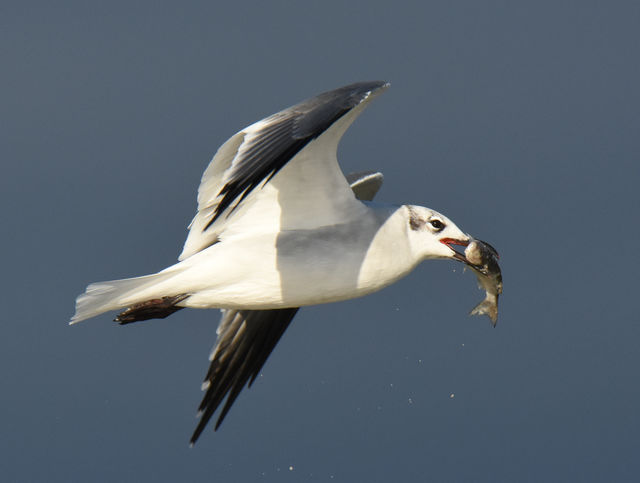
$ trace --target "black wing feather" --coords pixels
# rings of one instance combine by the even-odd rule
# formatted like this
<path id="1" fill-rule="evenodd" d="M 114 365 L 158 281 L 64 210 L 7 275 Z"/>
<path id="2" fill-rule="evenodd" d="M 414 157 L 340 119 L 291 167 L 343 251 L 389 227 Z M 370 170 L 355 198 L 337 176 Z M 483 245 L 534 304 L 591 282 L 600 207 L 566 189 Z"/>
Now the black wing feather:
<path id="1" fill-rule="evenodd" d="M 255 144 L 247 149 L 240 163 L 235 167 L 230 179 L 221 190 L 219 194 L 221 198 L 211 219 L 204 229 L 208 228 L 235 202 L 229 213 L 250 193 L 265 180 L 269 180 L 311 141 L 327 130 L 331 125 L 364 100 L 371 91 L 386 86 L 386 82 L 374 81 L 356 83 L 321 94 L 284 110 L 268 118 L 266 125 L 255 140 Z"/>
<path id="2" fill-rule="evenodd" d="M 255 381 L 268 357 L 297 312 L 298 308 L 283 309 L 258 311 L 242 310 L 238 311 L 230 310 L 225 311 L 221 324 L 221 331 L 211 364 L 205 380 L 209 385 L 199 407 L 201 418 L 191 438 L 191 444 L 194 444 L 224 398 L 229 395 L 215 425 L 216 431 L 221 424 L 236 398 L 247 382 L 249 387 Z"/>

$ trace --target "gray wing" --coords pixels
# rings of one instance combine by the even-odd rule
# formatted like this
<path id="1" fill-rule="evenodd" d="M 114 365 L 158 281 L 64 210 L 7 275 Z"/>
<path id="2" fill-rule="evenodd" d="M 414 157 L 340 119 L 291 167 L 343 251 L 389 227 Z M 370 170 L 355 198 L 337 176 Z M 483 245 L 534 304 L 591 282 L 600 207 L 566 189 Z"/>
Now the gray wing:
<path id="1" fill-rule="evenodd" d="M 226 401 L 218 417 L 215 428 L 217 430 L 239 394 L 246 384 L 249 388 L 257 377 L 266 361 L 299 309 L 290 308 L 271 310 L 222 310 L 222 317 L 217 330 L 217 340 L 210 357 L 211 363 L 203 384 L 204 396 L 199 407 L 200 420 L 189 442 L 194 444 L 225 397 Z M 378 172 L 361 172 L 345 176 L 358 199 L 371 201 L 382 185 L 383 175 Z"/>
<path id="2" fill-rule="evenodd" d="M 258 224 L 271 223 L 279 230 L 283 218 L 290 220 L 299 228 L 300 219 L 343 216 L 353 203 L 353 197 L 336 160 L 337 146 L 344 132 L 366 105 L 389 85 L 384 81 L 355 83 L 321 94 L 270 116 L 240 131 L 221 146 L 204 173 L 198 191 L 198 212 L 189 227 L 190 231 L 179 259 L 183 260 L 216 242 L 226 227 L 233 223 L 244 222 L 247 228 Z M 287 217 L 280 216 L 286 211 Z"/>
<path id="3" fill-rule="evenodd" d="M 243 152 L 243 156 L 235 162 L 228 178 L 218 195 L 220 199 L 205 229 L 215 222 L 226 210 L 242 202 L 257 186 L 268 181 L 311 141 L 323 134 L 331 125 L 366 99 L 371 92 L 386 86 L 385 82 L 376 81 L 352 84 L 321 94 L 282 111 L 265 120 L 258 135 L 248 143 Z"/>
<path id="4" fill-rule="evenodd" d="M 381 172 L 376 172 L 366 171 L 364 172 L 360 172 L 348 174 L 346 178 L 357 199 L 365 201 L 372 201 L 382 185 L 384 178 Z"/>

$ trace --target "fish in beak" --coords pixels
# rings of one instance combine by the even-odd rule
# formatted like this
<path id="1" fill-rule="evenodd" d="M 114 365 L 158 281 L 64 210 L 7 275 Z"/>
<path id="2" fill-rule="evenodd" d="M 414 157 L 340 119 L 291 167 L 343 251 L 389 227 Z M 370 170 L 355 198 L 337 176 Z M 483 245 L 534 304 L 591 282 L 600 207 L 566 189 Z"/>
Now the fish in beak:
<path id="1" fill-rule="evenodd" d="M 498 252 L 489 244 L 480 240 L 475 239 L 470 241 L 465 251 L 466 264 L 474 271 L 478 281 L 479 287 L 485 290 L 486 294 L 485 299 L 475 307 L 470 313 L 470 315 L 487 315 L 491 320 L 494 327 L 496 326 L 498 315 L 498 297 L 502 293 L 503 285 L 501 270 L 498 262 L 499 258 Z"/>
<path id="2" fill-rule="evenodd" d="M 498 300 L 499 296 L 502 292 L 502 277 L 500 267 L 498 263 L 499 256 L 496 250 L 489 244 L 480 240 L 469 238 L 465 240 L 452 238 L 442 238 L 439 241 L 449 247 L 453 252 L 451 257 L 464 263 L 472 269 L 478 280 L 479 286 L 485 290 L 486 294 L 486 298 L 470 312 L 470 315 L 487 315 L 491 320 L 494 328 L 497 322 L 498 312 Z M 465 247 L 464 251 L 457 250 L 456 247 Z"/>

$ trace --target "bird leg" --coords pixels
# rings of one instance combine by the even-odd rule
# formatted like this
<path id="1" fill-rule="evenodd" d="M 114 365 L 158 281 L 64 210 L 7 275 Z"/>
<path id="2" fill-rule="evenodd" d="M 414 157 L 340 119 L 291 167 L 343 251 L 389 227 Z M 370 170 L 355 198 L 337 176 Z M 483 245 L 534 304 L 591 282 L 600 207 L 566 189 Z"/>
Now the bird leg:
<path id="1" fill-rule="evenodd" d="M 114 320 L 118 322 L 122 325 L 155 318 L 164 318 L 185 307 L 175 305 L 187 298 L 189 294 L 181 294 L 173 296 L 166 296 L 161 298 L 148 300 L 131 306 L 119 314 Z"/>

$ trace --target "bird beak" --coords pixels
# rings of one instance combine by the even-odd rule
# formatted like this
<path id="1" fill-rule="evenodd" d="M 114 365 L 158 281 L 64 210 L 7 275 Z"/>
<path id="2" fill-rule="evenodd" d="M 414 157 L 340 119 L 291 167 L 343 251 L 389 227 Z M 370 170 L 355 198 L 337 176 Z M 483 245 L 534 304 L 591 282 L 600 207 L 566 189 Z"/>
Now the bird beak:
<path id="1" fill-rule="evenodd" d="M 456 239 L 452 238 L 443 238 L 438 241 L 448 246 L 454 253 L 453 253 L 452 257 L 464 263 L 468 263 L 466 257 L 463 252 L 457 251 L 453 246 L 458 246 L 465 247 L 469 245 L 470 241 L 469 239 L 465 240 Z"/>

